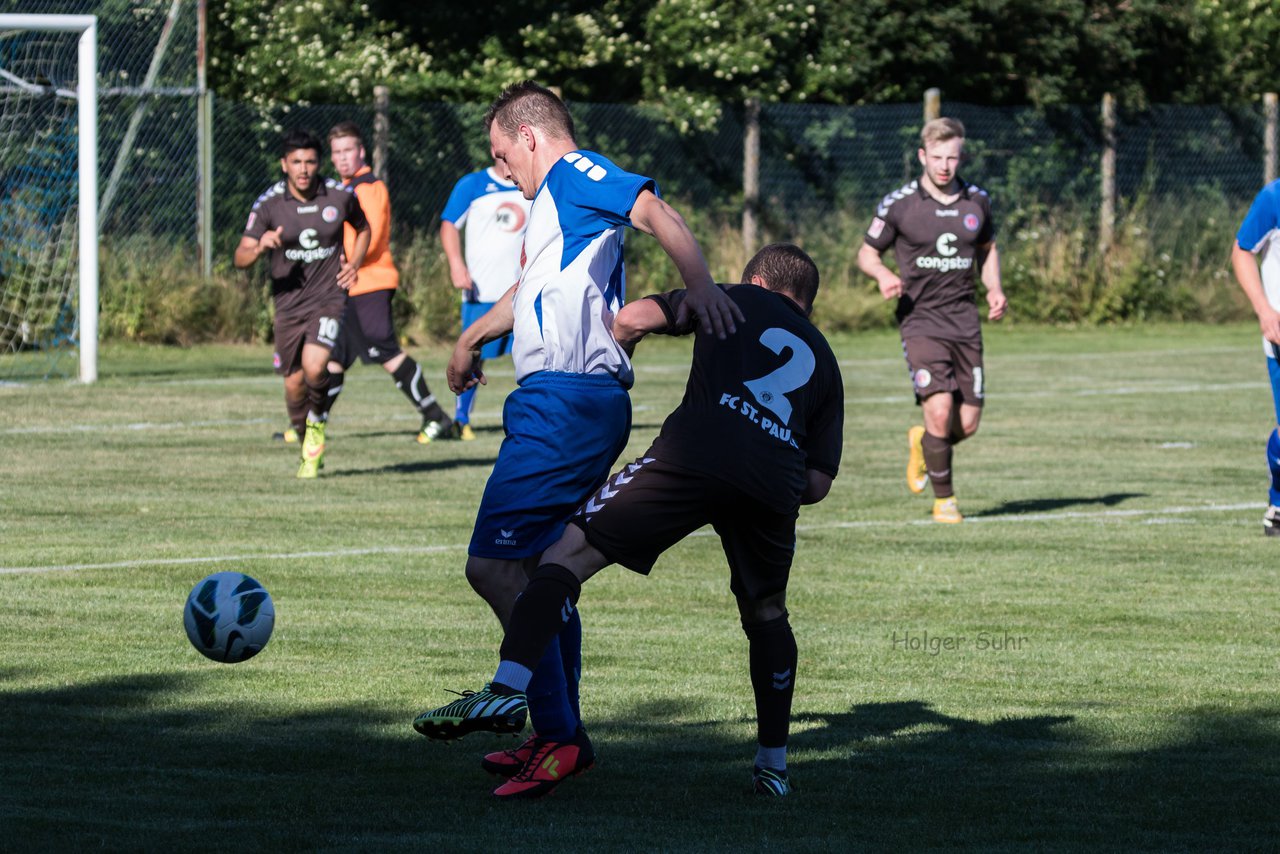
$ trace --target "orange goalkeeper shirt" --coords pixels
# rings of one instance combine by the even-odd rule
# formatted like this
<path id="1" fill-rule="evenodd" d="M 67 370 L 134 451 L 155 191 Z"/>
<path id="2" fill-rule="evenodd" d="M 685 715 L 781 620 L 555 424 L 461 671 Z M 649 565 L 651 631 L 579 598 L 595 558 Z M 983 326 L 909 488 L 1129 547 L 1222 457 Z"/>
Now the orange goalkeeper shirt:
<path id="1" fill-rule="evenodd" d="M 389 248 L 390 217 L 390 204 L 386 185 L 373 174 L 370 166 L 363 166 L 345 185 L 353 189 L 371 229 L 370 243 L 363 264 L 359 269 L 357 283 L 347 292 L 352 296 L 398 287 L 399 276 Z M 344 248 L 348 259 L 354 252 L 356 230 L 347 223 L 344 233 Z"/>

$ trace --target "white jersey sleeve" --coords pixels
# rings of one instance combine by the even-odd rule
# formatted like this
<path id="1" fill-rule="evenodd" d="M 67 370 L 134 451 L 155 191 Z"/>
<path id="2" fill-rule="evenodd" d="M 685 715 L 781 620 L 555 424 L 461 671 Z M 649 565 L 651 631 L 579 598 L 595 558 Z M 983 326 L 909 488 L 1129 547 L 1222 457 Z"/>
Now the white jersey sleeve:
<path id="1" fill-rule="evenodd" d="M 552 167 L 534 199 L 525 236 L 524 262 L 514 304 L 513 356 L 517 381 L 539 371 L 613 375 L 629 388 L 634 378 L 631 363 L 612 335 L 613 318 L 624 300 L 623 229 L 630 224 L 630 213 L 641 190 L 658 191 L 654 180 L 627 172 L 594 152 L 579 150 L 566 155 Z"/>

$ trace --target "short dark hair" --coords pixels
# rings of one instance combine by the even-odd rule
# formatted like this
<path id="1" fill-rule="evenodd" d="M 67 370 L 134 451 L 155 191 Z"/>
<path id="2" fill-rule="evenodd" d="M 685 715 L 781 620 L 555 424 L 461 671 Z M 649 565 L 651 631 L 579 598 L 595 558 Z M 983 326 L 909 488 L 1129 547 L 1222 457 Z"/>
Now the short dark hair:
<path id="1" fill-rule="evenodd" d="M 327 138 L 330 143 L 335 139 L 349 137 L 355 138 L 361 147 L 365 146 L 362 134 L 359 127 L 356 123 L 349 121 L 344 121 L 333 126 L 328 133 Z"/>
<path id="2" fill-rule="evenodd" d="M 488 109 L 484 122 L 486 133 L 496 123 L 506 137 L 512 137 L 516 135 L 521 124 L 539 128 L 552 138 L 575 140 L 575 132 L 573 120 L 563 102 L 554 92 L 531 81 L 508 85 Z"/>
<path id="3" fill-rule="evenodd" d="M 284 133 L 281 139 L 281 156 L 285 157 L 293 151 L 301 149 L 312 149 L 319 155 L 322 149 L 319 140 L 311 131 L 304 129 L 294 129 Z"/>
<path id="4" fill-rule="evenodd" d="M 743 271 L 742 283 L 750 283 L 754 276 L 760 277 L 768 290 L 790 295 L 807 310 L 811 310 L 819 287 L 819 272 L 817 266 L 810 256 L 797 246 L 787 243 L 774 243 L 764 247 L 750 260 Z"/>

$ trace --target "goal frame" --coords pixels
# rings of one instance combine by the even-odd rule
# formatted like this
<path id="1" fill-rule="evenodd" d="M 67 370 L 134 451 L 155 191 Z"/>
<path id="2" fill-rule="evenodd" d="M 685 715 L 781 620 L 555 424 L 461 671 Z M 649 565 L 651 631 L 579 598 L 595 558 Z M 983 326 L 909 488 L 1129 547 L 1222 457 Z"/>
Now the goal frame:
<path id="1" fill-rule="evenodd" d="M 19 30 L 79 33 L 76 89 L 78 136 L 78 276 L 79 300 L 77 315 L 80 383 L 92 383 L 97 380 L 99 299 L 97 158 L 98 154 L 97 87 L 97 17 L 92 15 L 30 14 L 0 14 L 0 30 Z"/>

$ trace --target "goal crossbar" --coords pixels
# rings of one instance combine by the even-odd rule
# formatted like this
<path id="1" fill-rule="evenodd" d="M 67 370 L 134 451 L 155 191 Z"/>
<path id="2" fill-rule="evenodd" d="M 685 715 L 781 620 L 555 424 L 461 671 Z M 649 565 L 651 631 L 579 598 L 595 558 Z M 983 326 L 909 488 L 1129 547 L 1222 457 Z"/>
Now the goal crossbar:
<path id="1" fill-rule="evenodd" d="M 78 140 L 78 251 L 79 305 L 78 316 L 79 380 L 90 384 L 97 380 L 98 314 L 97 130 L 97 17 L 92 15 L 0 14 L 0 32 L 14 30 L 79 33 L 78 49 L 77 108 Z"/>

